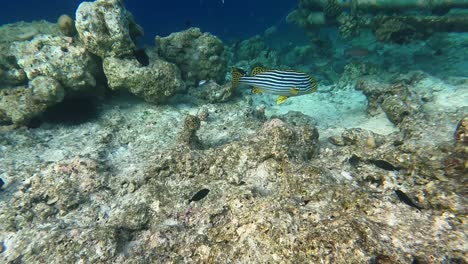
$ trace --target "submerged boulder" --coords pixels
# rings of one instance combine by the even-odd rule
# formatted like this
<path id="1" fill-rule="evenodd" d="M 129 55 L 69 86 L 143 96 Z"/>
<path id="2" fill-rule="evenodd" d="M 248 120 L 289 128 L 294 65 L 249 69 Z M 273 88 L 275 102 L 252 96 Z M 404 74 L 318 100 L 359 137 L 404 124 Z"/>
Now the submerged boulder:
<path id="1" fill-rule="evenodd" d="M 118 57 L 132 54 L 133 50 L 135 49 L 134 38 L 143 35 L 143 29 L 135 22 L 131 13 L 125 9 L 121 0 L 98 0 L 94 2 L 84 2 L 80 4 L 76 12 L 76 20 L 75 25 L 79 35 L 85 46 L 89 51 L 101 57 L 116 56 Z"/>
<path id="2" fill-rule="evenodd" d="M 209 33 L 202 33 L 199 28 L 191 28 L 184 31 L 173 33 L 166 37 L 156 36 L 156 42 L 158 55 L 164 59 L 177 65 L 181 71 L 183 80 L 186 82 L 187 86 L 196 86 L 202 80 L 213 80 L 219 83 L 223 83 L 226 73 L 227 67 L 227 63 L 224 57 L 224 46 L 221 40 Z"/>
<path id="3" fill-rule="evenodd" d="M 23 41 L 13 43 L 10 48 L 10 52 L 16 59 L 17 64 L 27 74 L 27 79 L 31 80 L 38 76 L 45 76 L 53 78 L 61 83 L 67 91 L 81 91 L 85 89 L 93 88 L 97 85 L 95 77 L 98 70 L 98 65 L 90 53 L 87 52 L 85 48 L 76 44 L 72 38 L 66 37 L 47 35 L 38 35 L 30 41 Z"/>
<path id="4" fill-rule="evenodd" d="M 59 82 L 50 77 L 39 76 L 29 82 L 29 87 L 19 87 L 11 89 L 6 89 L 0 90 L 0 128 L 5 127 L 13 127 L 24 124 L 37 115 L 45 111 L 50 106 L 62 101 L 65 95 L 65 91 Z"/>
<path id="5" fill-rule="evenodd" d="M 51 23 L 41 20 L 43 21 L 35 21 L 30 23 L 26 22 L 20 22 L 4 25 L 0 27 L 0 89 L 11 88 L 18 86 L 27 85 L 27 79 L 25 71 L 17 64 L 16 57 L 10 51 L 10 47 L 12 43 L 32 40 L 36 36 L 41 34 L 59 36 L 61 35 L 59 28 L 56 24 Z"/>
<path id="6" fill-rule="evenodd" d="M 163 102 L 178 91 L 182 91 L 185 87 L 184 83 L 181 79 L 179 69 L 173 64 L 159 59 L 153 60 L 148 66 L 144 67 L 135 59 L 122 59 L 114 57 L 106 57 L 103 62 L 104 71 L 108 80 L 109 87 L 113 90 L 128 90 L 129 92 L 138 96 L 149 102 L 159 103 Z"/>
<path id="7" fill-rule="evenodd" d="M 0 46 L 1 53 L 0 58 L 1 77 L 0 84 L 0 128 L 14 128 L 26 124 L 34 117 L 44 112 L 49 107 L 60 102 L 67 96 L 71 97 L 86 94 L 98 94 L 96 87 L 96 78 L 99 74 L 99 66 L 94 56 L 76 42 L 73 38 L 64 36 L 58 31 L 50 30 L 40 21 L 38 26 L 29 26 L 32 32 L 36 32 L 29 37 L 17 39 L 13 31 L 17 31 L 18 34 L 23 34 L 25 30 L 17 30 L 16 27 L 10 26 L 1 29 L 9 32 Z M 49 32 L 52 34 L 38 34 L 40 28 L 45 32 Z"/>

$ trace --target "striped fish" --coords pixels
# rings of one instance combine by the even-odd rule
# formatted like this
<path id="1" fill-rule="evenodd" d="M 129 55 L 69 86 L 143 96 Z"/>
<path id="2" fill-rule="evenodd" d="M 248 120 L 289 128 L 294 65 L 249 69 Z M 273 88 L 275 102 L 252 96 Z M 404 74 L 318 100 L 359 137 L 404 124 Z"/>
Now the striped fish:
<path id="1" fill-rule="evenodd" d="M 240 84 L 244 84 L 252 86 L 252 93 L 260 94 L 264 92 L 280 96 L 277 99 L 277 104 L 281 104 L 287 99 L 292 96 L 297 96 L 312 93 L 317 91 L 317 82 L 307 74 L 305 73 L 292 70 L 271 70 L 257 65 L 252 71 L 250 76 L 247 76 L 243 70 L 236 68 L 232 68 L 232 83 L 233 87 L 237 87 Z"/>

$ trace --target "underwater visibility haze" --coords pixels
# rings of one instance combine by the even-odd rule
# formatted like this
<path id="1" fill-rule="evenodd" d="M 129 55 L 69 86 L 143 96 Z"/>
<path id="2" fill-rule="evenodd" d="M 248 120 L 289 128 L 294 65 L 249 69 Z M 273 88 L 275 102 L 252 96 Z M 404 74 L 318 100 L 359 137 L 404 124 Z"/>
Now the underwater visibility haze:
<path id="1" fill-rule="evenodd" d="M 165 1 L 117 0 L 69 1 L 4 1 L 0 10 L 0 263 L 447 263 L 468 263 L 466 185 L 468 168 L 468 0 L 372 0 L 339 0 L 239 1 L 221 0 Z"/>

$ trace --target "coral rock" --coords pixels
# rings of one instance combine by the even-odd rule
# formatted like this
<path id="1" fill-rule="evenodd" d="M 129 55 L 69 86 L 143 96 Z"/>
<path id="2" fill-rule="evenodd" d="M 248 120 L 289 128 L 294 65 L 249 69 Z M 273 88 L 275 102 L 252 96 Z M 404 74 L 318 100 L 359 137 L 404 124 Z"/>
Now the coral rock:
<path id="1" fill-rule="evenodd" d="M 62 15 L 58 18 L 57 23 L 60 29 L 65 36 L 73 36 L 76 32 L 76 30 L 73 19 L 69 16 L 65 14 L 63 15 Z"/>
<path id="2" fill-rule="evenodd" d="M 201 144 L 199 139 L 197 135 L 196 134 L 197 131 L 200 127 L 200 122 L 201 124 L 200 118 L 196 116 L 188 115 L 185 119 L 184 126 L 179 137 L 179 142 L 182 144 L 188 145 L 190 147 L 200 147 Z"/>
<path id="3" fill-rule="evenodd" d="M 96 76 L 98 67 L 96 62 L 88 52 L 82 47 L 75 44 L 72 38 L 66 37 L 59 37 L 48 35 L 39 35 L 30 41 L 16 42 L 10 47 L 10 53 L 16 57 L 18 65 L 23 69 L 26 74 L 28 79 L 31 80 L 38 76 L 45 76 L 53 78 L 61 83 L 64 88 L 69 92 L 81 92 L 84 90 L 92 90 L 96 85 L 96 81 L 94 76 Z"/>
<path id="4" fill-rule="evenodd" d="M 132 54 L 135 47 L 133 39 L 144 34 L 141 27 L 135 23 L 132 16 L 124 7 L 122 1 L 118 0 L 98 0 L 94 2 L 84 2 L 80 4 L 76 12 L 76 20 L 75 24 L 80 38 L 89 51 L 101 57 L 114 56 L 123 56 Z"/>
<path id="5" fill-rule="evenodd" d="M 30 85 L 33 94 L 36 100 L 42 102 L 46 102 L 52 104 L 61 102 L 65 96 L 65 91 L 59 82 L 49 77 L 39 76 L 30 81 Z"/>
<path id="6" fill-rule="evenodd" d="M 136 59 L 121 59 L 113 57 L 106 57 L 103 62 L 104 71 L 108 80 L 109 87 L 114 90 L 128 89 L 128 91 L 144 99 L 149 102 L 160 103 L 165 101 L 177 92 L 184 90 L 185 85 L 180 78 L 180 71 L 174 64 L 161 60 L 153 60 L 150 65 L 143 68 Z"/>
<path id="7" fill-rule="evenodd" d="M 62 87 L 61 84 L 54 79 L 49 77 L 40 76 L 33 79 L 30 83 L 30 87 L 20 87 L 12 89 L 0 90 L 0 127 L 15 127 L 25 124 L 34 117 L 45 111 L 49 107 L 61 101 L 65 95 L 65 91 Z"/>
<path id="8" fill-rule="evenodd" d="M 384 99 L 381 105 L 382 108 L 386 114 L 389 119 L 395 124 L 397 124 L 401 122 L 405 116 L 407 116 L 411 113 L 411 109 L 409 108 L 407 104 L 397 97 L 395 96 L 389 96 Z"/>
<path id="9" fill-rule="evenodd" d="M 456 142 L 461 144 L 468 145 L 468 117 L 464 117 L 458 124 L 455 133 L 455 138 Z"/>
<path id="10" fill-rule="evenodd" d="M 156 36 L 156 42 L 158 53 L 162 58 L 177 65 L 181 71 L 183 80 L 186 82 L 187 86 L 197 86 L 200 80 L 213 80 L 218 83 L 222 83 L 225 77 L 227 68 L 227 63 L 224 57 L 224 45 L 220 39 L 208 33 L 203 33 L 197 28 L 191 28 L 181 32 L 174 33 L 166 37 Z"/>
<path id="11" fill-rule="evenodd" d="M 199 89 L 194 89 L 194 94 L 201 99 L 205 100 L 211 103 L 216 103 L 225 102 L 231 99 L 234 95 L 236 90 L 231 83 L 227 83 L 223 85 L 220 85 L 215 82 L 211 80 L 206 83 L 202 85 Z"/>

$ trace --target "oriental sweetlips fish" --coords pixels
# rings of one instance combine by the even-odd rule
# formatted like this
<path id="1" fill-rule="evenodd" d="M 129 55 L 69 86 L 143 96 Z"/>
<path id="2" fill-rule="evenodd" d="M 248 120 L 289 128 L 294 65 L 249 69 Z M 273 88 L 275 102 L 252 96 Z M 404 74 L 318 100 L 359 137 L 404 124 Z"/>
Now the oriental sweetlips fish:
<path id="1" fill-rule="evenodd" d="M 280 96 L 277 99 L 277 104 L 281 104 L 287 99 L 292 96 L 297 96 L 312 93 L 317 91 L 317 82 L 307 74 L 302 72 L 291 70 L 273 70 L 265 68 L 261 66 L 254 67 L 249 77 L 243 70 L 236 68 L 232 68 L 232 83 L 233 87 L 237 87 L 240 84 L 244 84 L 252 86 L 251 92 L 257 94 L 268 93 Z"/>

